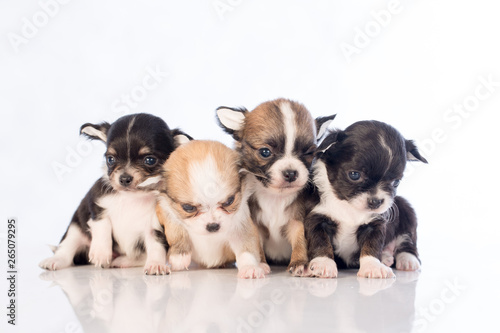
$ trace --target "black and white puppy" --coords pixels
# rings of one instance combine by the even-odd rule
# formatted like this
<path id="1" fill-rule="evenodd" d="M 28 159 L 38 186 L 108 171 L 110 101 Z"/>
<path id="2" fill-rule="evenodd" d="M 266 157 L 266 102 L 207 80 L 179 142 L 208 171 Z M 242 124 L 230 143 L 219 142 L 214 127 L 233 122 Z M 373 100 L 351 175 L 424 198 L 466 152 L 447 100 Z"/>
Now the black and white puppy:
<path id="1" fill-rule="evenodd" d="M 310 169 L 317 146 L 317 137 L 321 137 L 335 116 L 320 118 L 315 121 L 305 106 L 297 102 L 282 98 L 262 103 L 250 112 L 243 108 L 235 108 L 219 107 L 216 112 L 221 127 L 236 140 L 236 150 L 240 153 L 242 166 L 248 173 L 244 181 L 246 186 L 252 189 L 249 204 L 253 221 L 258 225 L 266 258 L 274 263 L 286 263 L 291 274 L 299 276 L 303 275 L 308 261 L 303 222 L 305 214 L 301 193 L 308 183 Z"/>
<path id="2" fill-rule="evenodd" d="M 305 220 L 305 232 L 308 245 L 308 254 L 310 259 L 309 270 L 315 277 L 337 277 L 337 266 L 359 267 L 358 277 L 385 278 L 394 276 L 390 265 L 400 270 L 417 270 L 421 266 L 416 245 L 417 237 L 417 220 L 414 210 L 406 200 L 396 195 L 396 190 L 403 176 L 407 160 L 427 162 L 420 154 L 413 142 L 405 139 L 396 129 L 384 123 L 376 121 L 361 121 L 350 126 L 343 131 L 335 131 L 326 136 L 318 149 L 317 155 L 318 159 L 313 168 L 313 180 L 318 191 L 308 199 L 316 202 Z"/>
<path id="3" fill-rule="evenodd" d="M 162 119 L 148 114 L 134 114 L 122 117 L 113 123 L 84 124 L 79 132 L 89 138 L 103 141 L 107 148 L 105 155 L 106 165 L 104 174 L 93 186 L 81 202 L 53 256 L 40 262 L 40 267 L 51 270 L 63 269 L 70 266 L 90 263 L 98 267 L 129 267 L 145 265 L 145 274 L 168 274 L 170 270 L 166 263 L 167 245 L 163 230 L 158 221 L 156 213 L 157 196 L 154 191 L 162 182 L 162 166 L 177 145 L 173 136 L 185 137 L 182 132 L 170 129 Z"/>

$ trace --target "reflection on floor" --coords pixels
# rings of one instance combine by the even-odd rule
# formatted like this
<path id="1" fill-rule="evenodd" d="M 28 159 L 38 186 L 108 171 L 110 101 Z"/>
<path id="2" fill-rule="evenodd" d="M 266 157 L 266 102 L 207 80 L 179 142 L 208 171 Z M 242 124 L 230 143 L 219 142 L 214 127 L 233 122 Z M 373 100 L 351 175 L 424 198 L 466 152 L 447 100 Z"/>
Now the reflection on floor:
<path id="1" fill-rule="evenodd" d="M 341 271 L 337 279 L 294 278 L 287 274 L 284 267 L 273 267 L 273 273 L 264 280 L 244 280 L 236 278 L 236 269 L 205 270 L 201 269 L 173 273 L 168 276 L 144 276 L 141 269 L 97 269 L 89 267 L 76 267 L 54 272 L 48 271 L 41 273 L 40 278 L 59 286 L 64 292 L 78 319 L 81 331 L 88 332 L 297 332 L 309 331 L 364 332 L 410 332 L 414 324 L 416 289 L 419 273 L 396 271 L 397 279 L 375 279 L 357 278 L 355 270 Z"/>

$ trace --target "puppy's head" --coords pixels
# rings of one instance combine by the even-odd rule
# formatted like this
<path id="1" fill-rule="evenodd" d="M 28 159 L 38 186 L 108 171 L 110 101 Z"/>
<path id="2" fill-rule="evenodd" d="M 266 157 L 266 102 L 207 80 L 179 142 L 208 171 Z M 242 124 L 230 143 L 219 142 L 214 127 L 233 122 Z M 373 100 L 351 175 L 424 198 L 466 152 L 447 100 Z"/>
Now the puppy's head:
<path id="1" fill-rule="evenodd" d="M 105 177 L 115 191 L 132 191 L 155 187 L 162 180 L 162 165 L 177 145 L 175 137 L 179 140 L 190 137 L 177 130 L 170 130 L 166 123 L 160 118 L 149 114 L 135 114 L 122 117 L 111 124 L 105 122 L 100 124 L 84 124 L 79 132 L 91 139 L 102 140 L 106 145 L 107 149 L 105 153 L 106 166 Z"/>
<path id="2" fill-rule="evenodd" d="M 427 163 L 426 159 L 421 156 L 417 148 L 412 141 L 404 139 L 402 135 L 394 128 L 384 123 L 376 121 L 362 121 L 349 126 L 345 131 L 334 131 L 327 136 L 318 149 L 317 155 L 326 165 L 328 177 L 335 194 L 339 199 L 348 201 L 355 210 L 371 213 L 381 214 L 391 207 L 398 186 L 402 178 L 407 160 Z"/>
<path id="3" fill-rule="evenodd" d="M 263 103 L 250 112 L 243 108 L 239 109 L 219 107 L 216 112 L 220 126 L 236 140 L 236 146 L 241 155 L 243 167 L 249 172 L 255 175 L 264 187 L 273 192 L 281 194 L 295 193 L 304 187 L 308 179 L 309 171 L 316 148 L 317 135 L 321 136 L 325 129 L 335 116 L 319 118 L 316 124 L 310 113 L 302 104 L 285 99 L 279 99 Z"/>
<path id="4" fill-rule="evenodd" d="M 239 157 L 237 153 L 219 142 L 211 141 L 192 141 L 181 146 L 173 152 L 164 167 L 166 178 L 165 192 L 176 214 L 189 230 L 199 234 L 213 234 L 223 232 L 231 228 L 231 224 L 235 222 L 233 218 L 239 209 L 242 201 L 242 188 L 240 170 Z"/>

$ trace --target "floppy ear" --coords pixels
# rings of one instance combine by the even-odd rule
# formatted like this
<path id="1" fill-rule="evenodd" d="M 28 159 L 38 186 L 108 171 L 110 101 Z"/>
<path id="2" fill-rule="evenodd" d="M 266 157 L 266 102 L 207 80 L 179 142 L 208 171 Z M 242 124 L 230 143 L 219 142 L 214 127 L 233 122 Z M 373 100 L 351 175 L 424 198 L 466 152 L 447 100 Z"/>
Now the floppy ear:
<path id="1" fill-rule="evenodd" d="M 242 129 L 244 124 L 246 115 L 249 112 L 244 108 L 231 108 L 222 106 L 216 109 L 216 116 L 220 127 L 227 133 L 232 135 L 234 139 L 239 140 L 238 132 Z"/>
<path id="2" fill-rule="evenodd" d="M 81 126 L 80 131 L 80 135 L 84 135 L 88 138 L 93 140 L 94 139 L 100 140 L 106 143 L 108 130 L 111 126 L 108 122 L 104 122 L 100 124 L 93 124 L 87 123 Z"/>
<path id="3" fill-rule="evenodd" d="M 194 139 L 189 135 L 178 129 L 173 129 L 172 131 L 172 135 L 174 139 L 175 145 L 177 147 L 178 147 L 189 142 L 190 141 Z"/>
<path id="4" fill-rule="evenodd" d="M 407 160 L 410 161 L 420 161 L 427 164 L 429 162 L 423 157 L 422 157 L 418 150 L 418 149 L 412 140 L 405 140 L 405 144 L 407 153 Z"/>
<path id="5" fill-rule="evenodd" d="M 316 136 L 318 141 L 324 136 L 327 131 L 328 127 L 334 119 L 336 116 L 336 114 L 334 115 L 324 117 L 320 117 L 316 118 L 316 125 L 317 131 Z"/>

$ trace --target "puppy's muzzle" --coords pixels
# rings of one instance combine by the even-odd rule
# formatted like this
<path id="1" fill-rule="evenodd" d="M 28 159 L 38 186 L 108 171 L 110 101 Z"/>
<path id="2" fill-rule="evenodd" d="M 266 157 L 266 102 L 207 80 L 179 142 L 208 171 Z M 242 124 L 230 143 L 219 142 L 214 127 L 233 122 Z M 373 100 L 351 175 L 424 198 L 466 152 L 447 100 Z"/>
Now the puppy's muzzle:
<path id="1" fill-rule="evenodd" d="M 217 232 L 220 228 L 220 224 L 216 223 L 209 223 L 208 225 L 207 223 L 206 229 L 207 231 L 212 233 Z"/>

